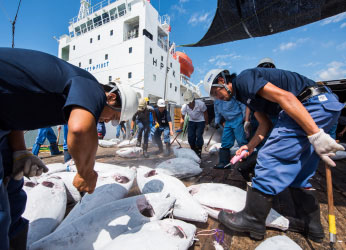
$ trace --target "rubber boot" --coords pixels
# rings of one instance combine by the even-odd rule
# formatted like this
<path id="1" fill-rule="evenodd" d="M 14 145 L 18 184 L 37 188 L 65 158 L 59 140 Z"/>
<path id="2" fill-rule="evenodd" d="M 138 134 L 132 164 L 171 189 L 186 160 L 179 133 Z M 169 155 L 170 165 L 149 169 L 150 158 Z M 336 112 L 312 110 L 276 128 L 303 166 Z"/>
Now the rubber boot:
<path id="1" fill-rule="evenodd" d="M 37 156 L 39 153 L 39 149 L 40 151 L 41 144 L 35 143 L 33 146 L 32 150 L 32 154 Z"/>
<path id="2" fill-rule="evenodd" d="M 320 216 L 320 207 L 318 201 L 316 197 L 316 190 L 310 189 L 293 188 L 289 188 L 293 201 L 295 208 L 296 218 L 288 216 L 287 217 L 289 220 L 289 230 L 292 231 L 301 233 L 305 235 L 310 239 L 316 242 L 322 242 L 324 237 L 324 231 L 321 223 Z"/>
<path id="3" fill-rule="evenodd" d="M 141 140 L 137 139 L 136 147 L 141 147 Z"/>
<path id="4" fill-rule="evenodd" d="M 71 155 L 69 154 L 68 150 L 64 150 L 64 163 L 65 163 L 72 159 Z"/>
<path id="5" fill-rule="evenodd" d="M 171 151 L 170 153 L 170 145 L 171 147 L 170 142 L 167 142 L 165 143 L 166 145 L 164 156 L 166 156 L 166 157 L 170 155 Z"/>
<path id="6" fill-rule="evenodd" d="M 214 169 L 226 169 L 224 168 L 230 161 L 230 149 L 228 148 L 220 148 L 219 151 L 219 163 L 214 166 Z"/>
<path id="7" fill-rule="evenodd" d="M 157 149 L 159 150 L 154 153 L 157 154 L 157 155 L 162 153 L 163 151 L 163 146 L 161 141 L 158 141 L 157 144 L 159 149 Z"/>
<path id="8" fill-rule="evenodd" d="M 59 149 L 57 144 L 55 143 L 51 143 L 49 147 L 51 154 L 52 155 L 59 155 L 63 153 L 59 150 Z"/>
<path id="9" fill-rule="evenodd" d="M 10 240 L 10 250 L 26 250 L 27 248 L 27 240 L 28 230 L 29 224 L 25 224 L 27 225 L 16 235 L 11 239 Z"/>
<path id="10" fill-rule="evenodd" d="M 149 154 L 147 153 L 148 145 L 149 144 L 143 144 L 143 155 L 145 158 L 149 158 Z"/>
<path id="11" fill-rule="evenodd" d="M 272 202 L 273 196 L 265 194 L 256 189 L 248 187 L 246 202 L 245 207 L 242 211 L 235 213 L 230 213 L 223 211 L 219 212 L 218 220 L 224 225 L 230 229 L 239 232 L 249 232 L 252 239 L 259 240 L 263 239 L 266 231 L 266 227 L 265 222 L 270 210 L 272 206 Z"/>

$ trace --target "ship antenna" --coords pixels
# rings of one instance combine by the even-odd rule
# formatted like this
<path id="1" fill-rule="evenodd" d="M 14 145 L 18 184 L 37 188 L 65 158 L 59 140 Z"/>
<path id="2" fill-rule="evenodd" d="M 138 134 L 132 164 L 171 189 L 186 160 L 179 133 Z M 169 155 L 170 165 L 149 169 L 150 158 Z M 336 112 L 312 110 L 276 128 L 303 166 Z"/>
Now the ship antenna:
<path id="1" fill-rule="evenodd" d="M 90 14 L 89 9 L 91 5 L 91 0 L 80 0 L 81 5 L 80 8 L 78 16 L 78 20 L 80 20 L 84 18 Z"/>
<path id="2" fill-rule="evenodd" d="M 5 10 L 2 6 L 0 6 L 4 13 L 7 17 L 12 26 L 12 48 L 14 48 L 14 44 L 15 30 L 15 26 L 18 15 L 19 9 L 20 9 L 21 1 L 22 0 L 20 0 L 18 6 L 16 14 L 14 20 L 12 21 L 9 17 Z"/>

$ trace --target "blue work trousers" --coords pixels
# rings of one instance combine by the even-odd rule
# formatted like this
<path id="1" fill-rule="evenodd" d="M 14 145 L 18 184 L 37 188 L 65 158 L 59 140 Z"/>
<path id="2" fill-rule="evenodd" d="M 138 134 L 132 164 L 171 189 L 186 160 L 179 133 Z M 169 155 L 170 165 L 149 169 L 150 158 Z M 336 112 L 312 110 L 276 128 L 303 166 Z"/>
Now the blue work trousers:
<path id="1" fill-rule="evenodd" d="M 0 130 L 0 249 L 5 250 L 9 249 L 9 239 L 13 238 L 24 229 L 28 223 L 28 221 L 22 217 L 25 209 L 27 197 L 25 192 L 22 189 L 24 183 L 23 178 L 21 180 L 17 181 L 11 178 L 7 184 L 4 183 L 5 177 L 10 175 L 12 171 L 12 151 L 9 146 L 7 136 L 10 131 L 6 131 Z"/>
<path id="2" fill-rule="evenodd" d="M 43 128 L 39 129 L 37 138 L 36 139 L 35 143 L 40 144 L 40 145 L 44 144 L 44 143 L 46 139 L 47 138 L 50 144 L 56 143 L 57 142 L 57 138 L 52 128 L 50 127 L 45 127 L 47 128 Z"/>
<path id="3" fill-rule="evenodd" d="M 98 122 L 97 125 L 97 130 L 98 134 L 102 135 L 102 137 L 104 137 L 106 133 L 106 129 L 105 124 L 104 122 Z"/>
<path id="4" fill-rule="evenodd" d="M 147 145 L 148 143 L 150 128 L 149 124 L 143 124 L 143 123 L 139 121 L 135 122 L 137 123 L 138 131 L 137 131 L 138 133 L 137 138 L 139 142 L 142 142 L 142 136 L 144 137 L 144 141 L 143 143 Z"/>
<path id="5" fill-rule="evenodd" d="M 205 127 L 205 121 L 197 122 L 189 121 L 188 126 L 188 141 L 191 148 L 194 149 L 195 147 L 202 148 L 203 144 L 204 144 L 203 135 Z"/>
<path id="6" fill-rule="evenodd" d="M 66 123 L 63 128 L 64 136 L 64 140 L 63 147 L 64 151 L 67 151 L 68 149 L 67 142 L 68 130 L 68 126 Z"/>
<path id="7" fill-rule="evenodd" d="M 122 134 L 122 135 L 126 135 L 126 127 L 119 124 L 116 126 L 116 138 L 119 138 L 120 136 L 120 130 Z"/>
<path id="8" fill-rule="evenodd" d="M 240 116 L 236 116 L 233 120 L 227 121 L 226 120 L 225 125 L 223 131 L 221 142 L 221 147 L 224 148 L 232 148 L 234 144 L 234 142 L 236 139 L 239 146 L 240 147 L 244 145 L 248 143 L 247 142 L 244 130 L 243 123 L 243 119 L 242 115 L 238 115 Z"/>
<path id="9" fill-rule="evenodd" d="M 162 131 L 164 134 L 164 141 L 165 143 L 169 143 L 170 141 L 170 131 L 169 126 L 165 126 L 163 127 L 159 127 L 157 128 L 153 127 L 154 134 L 153 136 L 154 142 L 158 145 L 162 145 L 161 137 Z"/>
<path id="10" fill-rule="evenodd" d="M 255 172 L 255 177 L 253 178 L 252 187 L 257 189 L 266 194 L 275 195 L 281 192 L 287 187 L 302 188 L 306 188 L 311 187 L 309 180 L 314 174 L 318 166 L 319 161 L 319 157 L 315 152 L 313 147 L 309 141 L 305 132 L 285 111 L 281 111 L 277 122 L 264 146 L 259 150 Z M 338 119 L 340 112 L 344 105 L 338 102 L 337 97 L 331 93 L 326 93 L 312 97 L 303 103 L 303 104 L 319 128 L 322 128 L 325 132 L 329 131 Z"/>

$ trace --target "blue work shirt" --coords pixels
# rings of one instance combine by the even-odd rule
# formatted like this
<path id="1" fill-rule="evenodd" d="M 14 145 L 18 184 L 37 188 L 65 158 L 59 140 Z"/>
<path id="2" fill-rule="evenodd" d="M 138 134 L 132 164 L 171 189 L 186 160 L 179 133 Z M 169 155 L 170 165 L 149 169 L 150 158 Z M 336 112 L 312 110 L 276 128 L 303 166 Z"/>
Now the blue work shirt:
<path id="1" fill-rule="evenodd" d="M 303 76 L 297 73 L 279 69 L 267 68 L 254 68 L 242 71 L 232 82 L 233 95 L 241 102 L 248 106 L 251 110 L 265 113 L 271 115 L 278 115 L 281 109 L 279 105 L 276 103 L 271 102 L 258 95 L 256 93 L 269 82 L 276 86 L 293 94 L 296 96 L 300 94 L 306 87 L 317 85 L 314 81 Z"/>
<path id="2" fill-rule="evenodd" d="M 214 104 L 215 120 L 215 124 L 219 124 L 222 117 L 227 121 L 231 121 L 232 120 L 236 117 L 240 115 L 243 116 L 244 114 L 245 108 L 246 106 L 238 101 L 234 98 L 232 97 L 230 101 L 226 101 L 215 99 Z"/>
<path id="3" fill-rule="evenodd" d="M 169 113 L 168 113 L 166 109 L 161 113 L 158 108 L 154 108 L 157 119 L 158 123 L 159 123 L 160 127 L 165 127 L 170 125 L 167 123 L 171 122 L 171 117 Z"/>
<path id="4" fill-rule="evenodd" d="M 4 48 L 0 48 L 0 129 L 11 130 L 29 130 L 61 124 L 65 124 L 69 118 L 70 112 L 73 106 L 79 106 L 89 111 L 95 117 L 95 121 L 97 122 L 106 102 L 106 97 L 103 88 L 91 74 L 84 70 L 54 56 L 42 52 L 24 49 Z"/>

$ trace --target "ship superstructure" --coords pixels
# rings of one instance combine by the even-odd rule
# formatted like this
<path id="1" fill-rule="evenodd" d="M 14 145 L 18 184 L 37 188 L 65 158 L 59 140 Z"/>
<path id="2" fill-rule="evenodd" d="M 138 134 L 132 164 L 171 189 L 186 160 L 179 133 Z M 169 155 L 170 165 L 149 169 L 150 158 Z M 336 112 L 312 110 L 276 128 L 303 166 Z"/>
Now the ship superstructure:
<path id="1" fill-rule="evenodd" d="M 91 0 L 81 0 L 79 15 L 69 21 L 69 35 L 62 35 L 59 39 L 59 57 L 93 74 L 101 84 L 113 81 L 131 85 L 138 94 L 138 97 L 149 97 L 151 102 L 155 102 L 157 99 L 161 98 L 181 106 L 183 93 L 188 89 L 193 91 L 197 97 L 200 96 L 199 87 L 191 83 L 186 75 L 181 74 L 181 64 L 175 51 L 175 46 L 169 40 L 170 28 L 170 19 L 168 15 L 160 16 L 154 7 L 146 0 L 104 0 L 91 7 Z"/>

